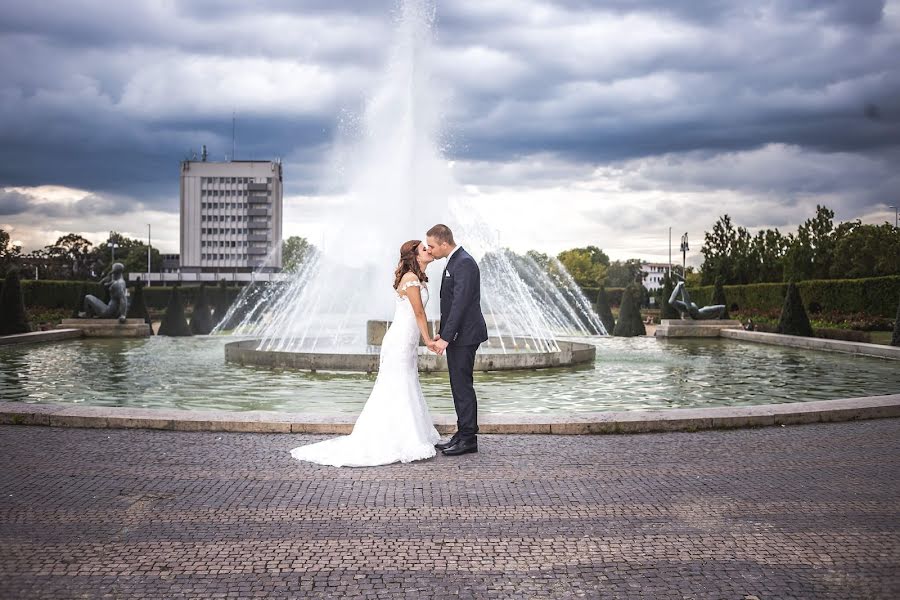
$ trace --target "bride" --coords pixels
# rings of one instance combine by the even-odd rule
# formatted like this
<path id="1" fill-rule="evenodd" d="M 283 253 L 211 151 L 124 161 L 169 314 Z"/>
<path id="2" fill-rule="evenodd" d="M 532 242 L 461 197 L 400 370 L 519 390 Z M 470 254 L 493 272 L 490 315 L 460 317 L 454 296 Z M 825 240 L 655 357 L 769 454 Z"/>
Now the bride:
<path id="1" fill-rule="evenodd" d="M 369 397 L 350 434 L 293 449 L 290 454 L 296 459 L 331 466 L 371 466 L 413 461 L 433 457 L 436 453 L 434 445 L 439 441 L 439 435 L 433 424 L 419 382 L 417 363 L 417 350 L 419 337 L 431 350 L 434 342 L 429 338 L 424 307 L 428 300 L 426 268 L 434 259 L 420 240 L 411 240 L 401 246 L 399 263 L 395 273 L 396 306 L 393 320 L 382 342 L 378 375 Z"/>

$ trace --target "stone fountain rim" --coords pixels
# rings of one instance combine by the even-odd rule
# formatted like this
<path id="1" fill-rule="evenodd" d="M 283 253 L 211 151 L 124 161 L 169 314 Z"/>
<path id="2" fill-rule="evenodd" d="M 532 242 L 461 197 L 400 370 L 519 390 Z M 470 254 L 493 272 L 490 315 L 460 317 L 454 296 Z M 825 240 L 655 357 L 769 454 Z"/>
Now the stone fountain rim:
<path id="1" fill-rule="evenodd" d="M 621 434 L 778 426 L 900 417 L 900 394 L 878 396 L 751 406 L 641 411 L 615 411 L 590 413 L 482 415 L 479 420 L 480 432 L 486 434 Z M 0 424 L 127 429 L 151 429 L 186 432 L 294 433 L 313 434 L 349 434 L 352 430 L 356 414 L 331 415 L 295 413 L 289 414 L 266 411 L 204 411 L 76 406 L 53 404 L 0 403 Z M 445 436 L 455 430 L 454 415 L 433 415 L 436 427 Z"/>
<path id="2" fill-rule="evenodd" d="M 244 339 L 225 344 L 225 361 L 242 365 L 316 372 L 348 372 L 369 373 L 378 371 L 379 354 L 371 353 L 296 352 L 255 350 L 260 339 Z M 530 370 L 571 367 L 595 362 L 597 346 L 573 340 L 557 340 L 561 351 L 541 352 L 527 352 L 504 354 L 476 354 L 475 370 L 481 372 L 491 371 Z M 423 372 L 447 372 L 446 358 L 429 353 L 418 355 L 419 370 Z"/>

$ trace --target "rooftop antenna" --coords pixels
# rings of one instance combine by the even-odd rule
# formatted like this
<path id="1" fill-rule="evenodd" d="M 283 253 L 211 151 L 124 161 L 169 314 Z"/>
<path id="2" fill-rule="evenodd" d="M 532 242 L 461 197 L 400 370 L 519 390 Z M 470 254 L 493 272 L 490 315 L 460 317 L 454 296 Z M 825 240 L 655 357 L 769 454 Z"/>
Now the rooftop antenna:
<path id="1" fill-rule="evenodd" d="M 235 111 L 233 109 L 232 128 L 232 149 L 231 160 L 234 161 L 235 159 L 235 123 L 236 119 L 235 115 Z"/>
<path id="2" fill-rule="evenodd" d="M 208 155 L 207 151 L 207 147 L 205 144 L 202 145 L 201 160 L 206 163 Z"/>

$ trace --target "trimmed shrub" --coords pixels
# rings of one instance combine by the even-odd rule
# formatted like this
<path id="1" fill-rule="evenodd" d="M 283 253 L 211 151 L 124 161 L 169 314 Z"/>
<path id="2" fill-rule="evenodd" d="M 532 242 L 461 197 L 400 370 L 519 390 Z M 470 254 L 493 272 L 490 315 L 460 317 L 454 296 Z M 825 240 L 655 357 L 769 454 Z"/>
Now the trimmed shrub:
<path id="1" fill-rule="evenodd" d="M 713 294 L 711 304 L 714 305 L 725 305 L 725 310 L 720 318 L 725 319 L 730 319 L 728 308 L 728 305 L 724 288 L 721 276 L 717 276 L 715 280 Z"/>
<path id="2" fill-rule="evenodd" d="M 605 286 L 600 286 L 597 298 L 597 313 L 607 333 L 611 335 L 615 327 L 615 320 L 612 314 Z"/>
<path id="3" fill-rule="evenodd" d="M 857 279 L 813 280 L 802 281 L 796 285 L 808 305 L 817 305 L 824 312 L 853 313 L 865 313 L 875 316 L 892 318 L 897 308 L 894 303 L 900 295 L 900 276 L 889 276 L 885 277 Z M 788 284 L 780 283 L 723 286 L 729 301 L 729 306 L 737 305 L 739 311 L 758 310 L 762 311 L 777 310 L 782 306 Z M 714 304 L 713 297 L 714 285 L 689 289 L 692 299 L 700 306 Z"/>
<path id="4" fill-rule="evenodd" d="M 214 320 L 216 324 L 222 323 L 231 304 L 227 290 L 226 282 L 223 278 L 219 283 L 217 290 L 216 289 Z"/>
<path id="5" fill-rule="evenodd" d="M 788 286 L 778 327 L 778 333 L 790 335 L 812 337 L 813 331 L 801 298 L 799 290 L 795 283 L 791 282 Z"/>
<path id="6" fill-rule="evenodd" d="M 27 320 L 19 273 L 17 269 L 10 269 L 7 273 L 0 298 L 0 335 L 10 335 L 30 332 Z"/>
<path id="7" fill-rule="evenodd" d="M 126 317 L 130 319 L 142 319 L 150 326 L 152 335 L 152 322 L 144 297 L 145 283 L 139 279 L 134 284 L 134 288 L 129 300 Z"/>
<path id="8" fill-rule="evenodd" d="M 211 311 L 206 298 L 206 288 L 204 284 L 201 284 L 193 310 L 190 326 L 192 333 L 199 335 L 208 335 L 212 330 L 214 326 Z"/>
<path id="9" fill-rule="evenodd" d="M 631 337 L 635 336 L 646 335 L 646 329 L 642 321 L 640 311 L 640 297 L 639 293 L 632 285 L 625 289 L 622 299 L 618 320 L 613 331 L 613 335 L 621 337 Z"/>
<path id="10" fill-rule="evenodd" d="M 891 341 L 891 346 L 900 346 L 900 302 L 898 302 L 897 313 L 895 320 L 894 325 Z"/>
<path id="11" fill-rule="evenodd" d="M 180 294 L 180 287 L 176 285 L 171 288 L 169 302 L 157 335 L 176 336 L 189 336 L 193 335 L 186 319 L 183 305 Z"/>
<path id="12" fill-rule="evenodd" d="M 71 314 L 71 318 L 79 318 L 79 314 L 85 310 L 84 305 L 84 300 L 88 293 L 86 283 L 82 283 L 78 295 L 78 299 L 77 303 L 73 305 L 73 309 Z"/>
<path id="13" fill-rule="evenodd" d="M 664 285 L 662 289 L 662 292 L 660 304 L 661 308 L 660 313 L 660 320 L 665 319 L 679 319 L 680 315 L 676 309 L 668 302 L 674 289 L 671 275 L 666 274 L 663 281 Z"/>

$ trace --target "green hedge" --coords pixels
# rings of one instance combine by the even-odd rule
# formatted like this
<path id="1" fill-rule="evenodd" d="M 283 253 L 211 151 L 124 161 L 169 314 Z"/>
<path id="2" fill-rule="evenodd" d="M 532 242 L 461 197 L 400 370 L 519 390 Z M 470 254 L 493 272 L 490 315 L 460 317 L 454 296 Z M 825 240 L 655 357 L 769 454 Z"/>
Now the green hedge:
<path id="1" fill-rule="evenodd" d="M 830 280 L 812 280 L 802 281 L 797 284 L 806 309 L 814 315 L 817 311 L 810 307 L 841 313 L 863 313 L 890 318 L 897 312 L 897 299 L 900 294 L 900 275 L 874 278 Z M 729 309 L 736 305 L 738 310 L 750 309 L 763 311 L 780 309 L 783 304 L 788 283 L 766 283 L 759 284 L 724 286 Z M 704 286 L 688 290 L 693 301 L 699 306 L 711 304 L 714 286 Z"/>
<path id="2" fill-rule="evenodd" d="M 607 298 L 610 306 L 620 306 L 625 288 L 606 288 Z M 583 287 L 582 291 L 590 303 L 596 307 L 600 287 Z"/>
<path id="3" fill-rule="evenodd" d="M 100 298 L 104 297 L 104 287 L 96 282 L 40 280 L 22 280 L 23 297 L 26 307 L 59 308 L 72 308 L 79 302 L 82 286 L 86 286 L 85 293 L 94 295 Z M 146 305 L 151 309 L 164 310 L 167 305 L 171 287 L 156 286 L 144 287 L 143 291 Z M 181 286 L 181 298 L 184 303 L 193 305 L 200 285 L 187 287 Z M 240 292 L 241 287 L 226 287 L 229 305 L 234 302 Z M 218 297 L 221 287 L 207 287 L 207 298 L 211 303 Z M 2 281 L 0 281 L 0 292 L 2 292 Z M 129 289 L 129 295 L 134 293 Z"/>

